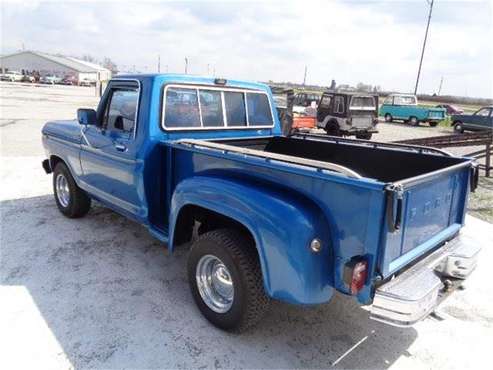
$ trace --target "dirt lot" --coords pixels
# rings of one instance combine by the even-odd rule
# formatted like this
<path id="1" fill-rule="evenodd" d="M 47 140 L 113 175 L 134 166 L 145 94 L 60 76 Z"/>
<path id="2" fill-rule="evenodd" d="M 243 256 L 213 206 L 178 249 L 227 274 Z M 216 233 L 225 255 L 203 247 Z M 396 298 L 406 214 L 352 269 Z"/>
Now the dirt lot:
<path id="1" fill-rule="evenodd" d="M 466 289 L 457 292 L 440 306 L 436 317 L 431 317 L 409 329 L 394 328 L 369 320 L 366 310 L 355 304 L 351 298 L 338 295 L 328 304 L 315 307 L 297 307 L 277 302 L 257 329 L 243 335 L 227 334 L 212 327 L 202 318 L 192 302 L 185 274 L 186 250 L 179 250 L 172 256 L 168 255 L 164 246 L 150 236 L 144 228 L 97 204 L 83 220 L 65 219 L 57 210 L 51 194 L 51 177 L 45 175 L 39 166 L 44 154 L 40 141 L 40 129 L 47 119 L 73 118 L 77 107 L 95 107 L 97 103 L 91 88 L 47 86 L 23 86 L 19 84 L 0 83 L 1 108 L 0 115 L 1 155 L 0 316 L 0 368 L 149 368 L 153 367 L 194 368 L 380 368 L 447 369 L 482 368 L 489 362 L 490 340 L 493 336 L 493 295 L 488 262 L 493 255 L 493 226 L 470 216 L 464 231 L 483 240 L 482 262 L 466 284 Z M 386 140 L 434 134 L 437 129 L 407 127 L 395 124 L 382 124 L 377 139 Z M 490 182 L 484 186 L 492 191 Z"/>

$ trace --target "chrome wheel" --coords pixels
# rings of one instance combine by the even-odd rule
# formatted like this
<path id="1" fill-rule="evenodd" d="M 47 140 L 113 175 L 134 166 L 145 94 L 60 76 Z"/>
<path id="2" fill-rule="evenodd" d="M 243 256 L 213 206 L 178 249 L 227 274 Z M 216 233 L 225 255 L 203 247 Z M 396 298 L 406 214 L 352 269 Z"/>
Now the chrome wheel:
<path id="1" fill-rule="evenodd" d="M 59 173 L 56 178 L 55 182 L 56 188 L 56 195 L 59 202 L 62 207 L 68 207 L 70 200 L 70 191 L 67 179 L 66 178 L 63 174 Z"/>
<path id="2" fill-rule="evenodd" d="M 234 295 L 234 290 L 233 281 L 230 272 L 222 261 L 218 258 L 212 255 L 205 255 L 200 258 L 196 268 L 196 276 L 197 286 L 201 297 L 205 304 L 212 310 L 218 313 L 225 313 L 230 309 L 233 303 Z"/>

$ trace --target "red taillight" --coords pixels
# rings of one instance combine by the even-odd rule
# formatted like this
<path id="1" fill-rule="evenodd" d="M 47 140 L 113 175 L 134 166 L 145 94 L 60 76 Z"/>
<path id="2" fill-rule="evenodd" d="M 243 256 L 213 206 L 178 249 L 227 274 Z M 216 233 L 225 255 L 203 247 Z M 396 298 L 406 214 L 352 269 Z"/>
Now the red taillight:
<path id="1" fill-rule="evenodd" d="M 367 275 L 367 262 L 365 261 L 360 261 L 355 264 L 352 270 L 352 274 L 350 286 L 350 290 L 351 294 L 355 295 L 356 294 L 362 289 L 365 283 Z"/>

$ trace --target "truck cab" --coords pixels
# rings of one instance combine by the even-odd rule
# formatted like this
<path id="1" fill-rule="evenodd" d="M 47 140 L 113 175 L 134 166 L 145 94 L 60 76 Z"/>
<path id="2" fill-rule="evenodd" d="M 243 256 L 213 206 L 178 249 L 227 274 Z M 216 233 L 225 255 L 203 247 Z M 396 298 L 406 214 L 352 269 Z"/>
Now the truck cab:
<path id="1" fill-rule="evenodd" d="M 245 330 L 259 322 L 273 299 L 301 305 L 321 304 L 330 301 L 336 291 L 351 296 L 361 304 L 372 305 L 371 318 L 395 325 L 409 326 L 422 319 L 441 302 L 443 290 L 466 279 L 476 266 L 479 247 L 461 239 L 459 232 L 464 223 L 468 193 L 477 185 L 477 171 L 470 159 L 452 156 L 437 149 L 306 134 L 283 135 L 269 86 L 254 82 L 170 74 L 118 76 L 110 81 L 96 110 L 83 108 L 77 110 L 77 119 L 47 122 L 42 129 L 42 141 L 47 155 L 41 166 L 53 177 L 54 201 L 61 213 L 68 218 L 90 217 L 91 201 L 95 200 L 145 227 L 172 252 L 177 247 L 188 248 L 187 273 L 191 294 L 203 316 L 219 328 L 238 331 Z M 359 98 L 344 104 L 364 109 L 369 104 Z"/>
<path id="2" fill-rule="evenodd" d="M 365 94 L 353 93 L 325 92 L 320 101 L 317 112 L 317 127 L 324 129 L 328 135 L 339 136 L 349 136 L 353 135 L 360 139 L 370 140 L 373 133 L 379 132 L 375 129 L 378 121 L 378 96 Z"/>

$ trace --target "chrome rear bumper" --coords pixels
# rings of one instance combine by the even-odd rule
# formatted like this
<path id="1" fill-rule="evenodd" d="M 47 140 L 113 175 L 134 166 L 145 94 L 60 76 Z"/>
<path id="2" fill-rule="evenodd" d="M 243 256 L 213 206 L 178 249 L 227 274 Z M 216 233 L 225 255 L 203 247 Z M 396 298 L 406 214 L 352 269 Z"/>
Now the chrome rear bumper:
<path id="1" fill-rule="evenodd" d="M 461 284 L 463 279 L 467 278 L 476 267 L 480 246 L 473 240 L 463 235 L 459 235 L 425 258 L 391 280 L 378 287 L 375 292 L 373 303 L 370 309 L 370 318 L 379 321 L 396 326 L 405 327 L 410 326 L 424 318 L 430 313 L 457 287 Z"/>

